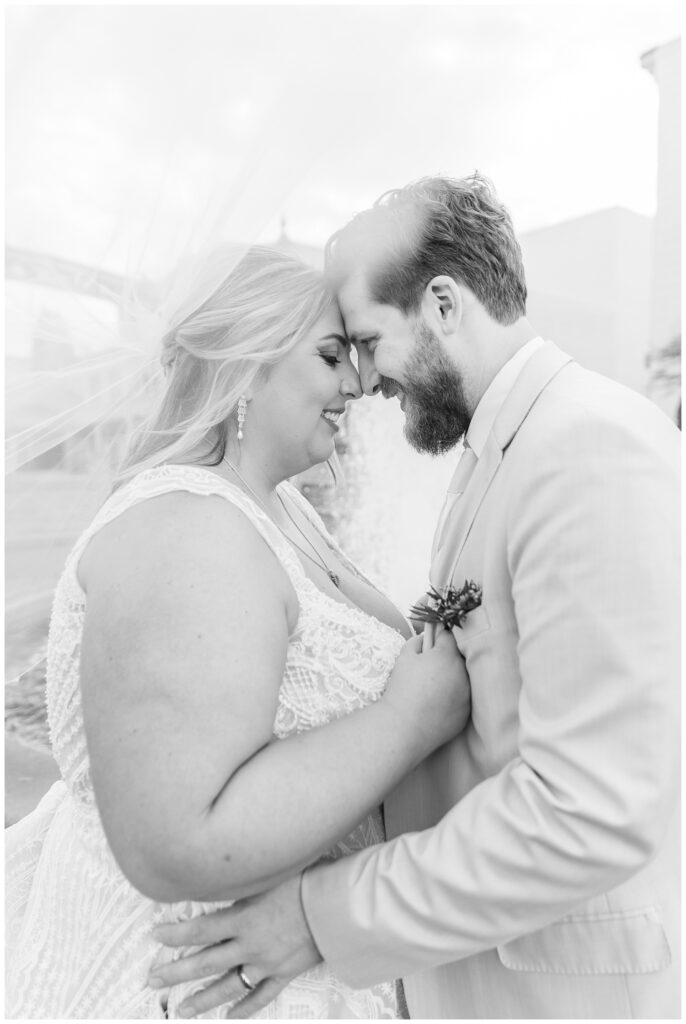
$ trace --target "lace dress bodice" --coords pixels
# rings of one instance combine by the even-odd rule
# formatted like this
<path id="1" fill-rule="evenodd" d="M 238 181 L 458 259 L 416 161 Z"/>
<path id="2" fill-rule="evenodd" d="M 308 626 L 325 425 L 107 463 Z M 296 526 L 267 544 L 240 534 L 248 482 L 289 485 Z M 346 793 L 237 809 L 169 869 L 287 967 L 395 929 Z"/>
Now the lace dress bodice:
<path id="1" fill-rule="evenodd" d="M 290 545 L 263 511 L 239 489 L 209 470 L 186 466 L 166 466 L 143 472 L 109 498 L 71 551 L 55 593 L 48 642 L 47 701 L 52 748 L 62 776 L 34 812 L 8 831 L 6 861 L 8 874 L 7 947 L 8 957 L 7 1016 L 30 1018 L 152 1018 L 165 1016 L 161 997 L 144 984 L 151 965 L 172 953 L 152 940 L 149 933 L 155 923 L 189 917 L 221 905 L 192 903 L 159 904 L 141 895 L 122 874 L 107 843 L 95 801 L 82 714 L 79 668 L 86 599 L 77 579 L 78 562 L 90 539 L 104 526 L 135 504 L 174 490 L 222 497 L 241 509 L 277 556 L 295 591 L 299 607 L 298 621 L 290 637 L 273 729 L 278 739 L 324 724 L 379 699 L 404 640 L 397 631 L 353 606 L 326 595 L 308 578 Z M 258 1016 L 272 1018 L 373 1018 L 398 1016 L 394 983 L 359 991 L 349 989 L 323 964 L 295 980 Z M 365 820 L 327 855 L 336 858 L 385 839 L 380 811 Z M 282 484 L 348 567 L 360 576 L 332 539 L 311 507 L 290 484 Z M 171 1018 L 190 988 L 182 985 L 170 991 L 167 1013 Z M 221 1009 L 204 1016 L 222 1017 Z"/>

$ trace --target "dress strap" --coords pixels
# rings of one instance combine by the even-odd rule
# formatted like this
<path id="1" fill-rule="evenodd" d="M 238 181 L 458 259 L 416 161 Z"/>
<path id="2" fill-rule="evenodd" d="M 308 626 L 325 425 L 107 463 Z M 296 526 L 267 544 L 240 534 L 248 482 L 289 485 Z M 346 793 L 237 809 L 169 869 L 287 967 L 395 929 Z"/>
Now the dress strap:
<path id="1" fill-rule="evenodd" d="M 298 559 L 276 526 L 256 503 L 239 488 L 205 467 L 178 465 L 164 465 L 144 471 L 115 491 L 103 504 L 72 550 L 67 563 L 75 570 L 86 546 L 96 533 L 124 512 L 143 501 L 175 491 L 184 491 L 203 496 L 218 496 L 223 497 L 241 510 L 272 550 L 282 565 L 297 592 L 305 575 Z"/>

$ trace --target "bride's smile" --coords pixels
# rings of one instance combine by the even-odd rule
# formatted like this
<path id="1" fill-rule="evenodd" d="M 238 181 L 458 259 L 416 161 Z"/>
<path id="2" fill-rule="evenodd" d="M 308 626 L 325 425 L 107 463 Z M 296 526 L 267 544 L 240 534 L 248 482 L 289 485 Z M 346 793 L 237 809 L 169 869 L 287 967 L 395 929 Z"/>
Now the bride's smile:
<path id="1" fill-rule="evenodd" d="M 245 437 L 241 445 L 241 463 L 247 467 L 258 451 L 265 478 L 275 484 L 330 458 L 335 450 L 334 439 L 348 402 L 360 398 L 362 393 L 358 373 L 351 359 L 351 349 L 337 306 L 333 303 L 310 331 L 277 363 L 270 368 L 263 384 L 254 388 L 246 413 Z"/>

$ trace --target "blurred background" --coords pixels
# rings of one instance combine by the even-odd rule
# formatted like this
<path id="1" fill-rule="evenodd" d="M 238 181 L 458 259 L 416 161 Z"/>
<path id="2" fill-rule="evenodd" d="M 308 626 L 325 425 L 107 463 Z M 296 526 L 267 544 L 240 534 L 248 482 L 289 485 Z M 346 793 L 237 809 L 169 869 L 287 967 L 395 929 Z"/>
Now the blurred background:
<path id="1" fill-rule="evenodd" d="M 197 256 L 216 244 L 260 242 L 279 246 L 321 267 L 326 237 L 385 191 L 427 174 L 466 175 L 477 169 L 490 177 L 511 213 L 521 241 L 529 289 L 528 315 L 534 326 L 581 362 L 647 395 L 680 423 L 680 148 L 680 4 L 456 4 L 449 6 L 16 6 L 6 8 L 6 379 L 7 383 L 6 630 L 7 820 L 21 816 L 52 777 L 43 707 L 44 650 L 52 591 L 70 546 L 105 494 L 129 431 L 146 413 L 164 319 Z M 335 490 L 316 472 L 298 481 L 350 553 L 404 609 L 426 588 L 431 535 L 455 458 L 418 456 L 404 442 L 398 404 L 377 399 L 357 403 L 348 415 L 340 450 L 346 481 Z"/>

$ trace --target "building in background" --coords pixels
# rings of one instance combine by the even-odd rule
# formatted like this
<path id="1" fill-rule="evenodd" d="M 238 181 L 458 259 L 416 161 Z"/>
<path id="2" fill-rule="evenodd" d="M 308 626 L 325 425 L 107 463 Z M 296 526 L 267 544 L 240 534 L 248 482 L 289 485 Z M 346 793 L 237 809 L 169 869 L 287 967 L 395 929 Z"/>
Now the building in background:
<path id="1" fill-rule="evenodd" d="M 658 181 L 657 210 L 654 225 L 652 264 L 652 299 L 648 362 L 650 370 L 649 391 L 652 398 L 672 416 L 680 405 L 681 321 L 681 39 L 679 38 L 646 52 L 641 59 L 642 66 L 655 78 L 659 96 L 658 141 Z"/>
<path id="2" fill-rule="evenodd" d="M 535 329 L 543 336 L 552 340 L 585 367 L 602 373 L 642 393 L 646 391 L 648 377 L 646 363 L 650 324 L 652 218 L 618 207 L 614 207 L 520 235 L 528 288 L 527 313 Z"/>

